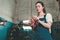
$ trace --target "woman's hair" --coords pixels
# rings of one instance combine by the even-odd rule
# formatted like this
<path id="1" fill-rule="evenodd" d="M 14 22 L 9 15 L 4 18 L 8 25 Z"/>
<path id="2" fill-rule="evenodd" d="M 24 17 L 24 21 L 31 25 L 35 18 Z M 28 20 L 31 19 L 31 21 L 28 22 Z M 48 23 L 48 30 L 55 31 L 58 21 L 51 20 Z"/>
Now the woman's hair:
<path id="1" fill-rule="evenodd" d="M 42 1 L 38 1 L 34 4 L 37 5 L 35 4 L 39 3 L 44 7 L 43 12 L 46 13 L 45 7 L 43 2 Z"/>

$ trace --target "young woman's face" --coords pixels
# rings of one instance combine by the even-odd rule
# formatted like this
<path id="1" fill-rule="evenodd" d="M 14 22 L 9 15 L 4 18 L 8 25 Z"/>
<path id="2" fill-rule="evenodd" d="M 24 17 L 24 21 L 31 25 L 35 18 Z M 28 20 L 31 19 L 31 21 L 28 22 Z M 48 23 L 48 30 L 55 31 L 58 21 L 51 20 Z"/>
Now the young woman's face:
<path id="1" fill-rule="evenodd" d="M 36 6 L 37 12 L 39 12 L 43 11 L 43 7 L 44 8 L 40 3 L 37 3 Z"/>

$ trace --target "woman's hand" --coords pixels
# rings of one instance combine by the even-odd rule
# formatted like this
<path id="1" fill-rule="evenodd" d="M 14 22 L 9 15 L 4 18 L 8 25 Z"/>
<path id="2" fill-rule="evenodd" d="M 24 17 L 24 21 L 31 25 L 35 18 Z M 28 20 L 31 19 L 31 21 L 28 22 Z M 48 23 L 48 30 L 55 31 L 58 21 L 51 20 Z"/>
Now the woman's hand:
<path id="1" fill-rule="evenodd" d="M 34 27 L 35 26 L 34 22 L 35 24 L 35 18 L 33 17 L 31 17 L 30 22 L 30 26 Z"/>
<path id="2" fill-rule="evenodd" d="M 34 18 L 34 21 L 38 21 L 40 19 L 36 16 L 32 17 Z"/>
<path id="3" fill-rule="evenodd" d="M 32 18 L 31 16 L 30 22 L 32 23 L 30 23 L 32 27 L 35 27 L 37 23 L 37 21 L 40 19 L 38 17 L 34 16 Z"/>

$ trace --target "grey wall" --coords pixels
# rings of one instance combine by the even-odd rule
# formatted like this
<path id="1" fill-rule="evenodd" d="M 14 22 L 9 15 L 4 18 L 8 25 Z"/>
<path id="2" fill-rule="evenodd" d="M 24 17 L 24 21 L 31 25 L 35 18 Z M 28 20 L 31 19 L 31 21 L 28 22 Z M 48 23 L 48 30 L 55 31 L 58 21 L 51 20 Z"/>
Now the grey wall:
<path id="1" fill-rule="evenodd" d="M 15 8 L 15 0 L 0 0 L 0 17 L 1 17 L 7 20 L 12 22 L 12 18 Z"/>

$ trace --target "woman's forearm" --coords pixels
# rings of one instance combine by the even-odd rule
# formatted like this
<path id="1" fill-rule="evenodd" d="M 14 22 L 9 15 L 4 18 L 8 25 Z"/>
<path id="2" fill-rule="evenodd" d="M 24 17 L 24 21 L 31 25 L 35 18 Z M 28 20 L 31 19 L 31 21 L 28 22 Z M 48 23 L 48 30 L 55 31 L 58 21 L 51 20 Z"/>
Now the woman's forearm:
<path id="1" fill-rule="evenodd" d="M 48 22 L 46 23 L 42 21 L 38 20 L 38 23 L 42 24 L 43 26 L 47 28 L 51 28 L 51 22 Z"/>

